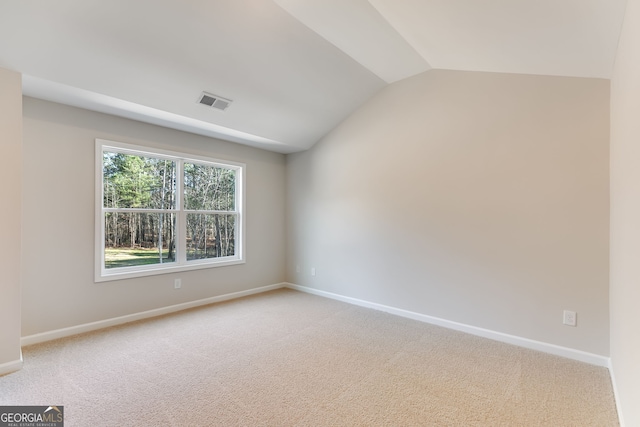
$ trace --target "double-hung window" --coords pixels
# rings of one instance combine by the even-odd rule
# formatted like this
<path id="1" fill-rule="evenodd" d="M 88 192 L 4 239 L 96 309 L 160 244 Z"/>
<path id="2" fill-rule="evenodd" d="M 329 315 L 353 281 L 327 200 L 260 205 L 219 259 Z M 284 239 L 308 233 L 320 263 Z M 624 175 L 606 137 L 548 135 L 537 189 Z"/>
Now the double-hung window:
<path id="1" fill-rule="evenodd" d="M 96 281 L 108 280 L 243 263 L 243 189 L 244 165 L 236 163 L 96 139 Z"/>

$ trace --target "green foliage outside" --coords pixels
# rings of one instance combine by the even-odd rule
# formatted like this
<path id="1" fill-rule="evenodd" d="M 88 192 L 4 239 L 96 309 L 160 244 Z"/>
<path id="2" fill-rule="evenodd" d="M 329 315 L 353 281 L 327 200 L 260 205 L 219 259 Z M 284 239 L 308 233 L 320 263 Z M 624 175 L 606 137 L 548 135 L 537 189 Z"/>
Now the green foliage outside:
<path id="1" fill-rule="evenodd" d="M 186 238 L 187 260 L 231 256 L 235 254 L 236 215 L 223 213 L 235 210 L 236 179 L 235 170 L 212 165 L 184 162 L 182 177 L 176 177 L 178 161 L 114 152 L 103 152 L 103 183 L 104 207 L 113 210 L 105 213 L 105 267 L 110 268 L 169 262 L 176 261 L 177 197 L 177 180 L 182 178 L 184 190 L 184 209 L 189 212 L 186 216 Z M 152 209 L 156 212 L 144 211 Z"/>
<path id="2" fill-rule="evenodd" d="M 157 249 L 139 249 L 121 248 L 105 248 L 105 268 L 125 267 L 154 264 L 159 264 L 159 255 Z M 163 261 L 164 263 L 173 261 L 168 258 L 168 250 L 163 250 Z"/>

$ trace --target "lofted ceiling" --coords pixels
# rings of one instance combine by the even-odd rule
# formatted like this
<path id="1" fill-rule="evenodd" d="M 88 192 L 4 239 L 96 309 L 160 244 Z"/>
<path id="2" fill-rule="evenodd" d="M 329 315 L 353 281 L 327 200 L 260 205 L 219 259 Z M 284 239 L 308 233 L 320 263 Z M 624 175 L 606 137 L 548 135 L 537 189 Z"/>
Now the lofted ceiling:
<path id="1" fill-rule="evenodd" d="M 385 85 L 433 69 L 461 70 L 600 78 L 610 79 L 627 0 L 137 0 L 0 0 L 0 67 L 22 72 L 24 94 L 284 153 L 306 150 Z M 234 101 L 225 112 L 209 108 L 198 103 L 202 90 Z"/>

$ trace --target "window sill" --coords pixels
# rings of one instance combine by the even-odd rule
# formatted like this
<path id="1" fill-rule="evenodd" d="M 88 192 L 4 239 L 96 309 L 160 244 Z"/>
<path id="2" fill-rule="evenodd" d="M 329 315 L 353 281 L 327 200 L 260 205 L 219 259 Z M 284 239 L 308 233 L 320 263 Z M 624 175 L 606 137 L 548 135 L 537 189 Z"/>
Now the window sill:
<path id="1" fill-rule="evenodd" d="M 153 268 L 145 269 L 141 269 L 137 268 L 129 270 L 130 269 L 120 268 L 116 271 L 105 270 L 102 274 L 96 274 L 94 281 L 96 283 L 135 278 L 188 271 L 244 264 L 246 260 L 235 258 L 223 260 L 213 262 L 204 262 L 194 261 L 188 264 L 173 265 L 160 267 L 156 263 Z M 97 271 L 101 271 L 98 267 Z"/>

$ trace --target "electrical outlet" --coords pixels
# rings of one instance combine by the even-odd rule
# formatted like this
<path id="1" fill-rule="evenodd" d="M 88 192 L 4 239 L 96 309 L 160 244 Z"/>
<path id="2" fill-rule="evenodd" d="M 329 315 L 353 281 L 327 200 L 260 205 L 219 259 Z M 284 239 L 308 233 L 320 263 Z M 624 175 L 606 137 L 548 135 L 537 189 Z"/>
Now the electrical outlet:
<path id="1" fill-rule="evenodd" d="M 313 267 L 311 269 L 311 276 L 315 276 L 316 274 L 316 269 L 317 268 Z"/>
<path id="2" fill-rule="evenodd" d="M 296 265 L 296 273 L 300 273 L 300 266 L 298 265 Z"/>
<path id="3" fill-rule="evenodd" d="M 577 313 L 573 311 L 565 310 L 564 309 L 563 316 L 563 324 L 570 326 L 576 326 L 577 324 Z"/>
<path id="4" fill-rule="evenodd" d="M 175 279 L 174 284 L 174 289 L 180 289 L 181 287 L 181 279 Z"/>

